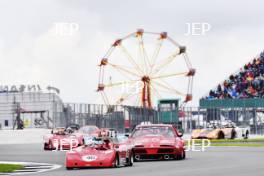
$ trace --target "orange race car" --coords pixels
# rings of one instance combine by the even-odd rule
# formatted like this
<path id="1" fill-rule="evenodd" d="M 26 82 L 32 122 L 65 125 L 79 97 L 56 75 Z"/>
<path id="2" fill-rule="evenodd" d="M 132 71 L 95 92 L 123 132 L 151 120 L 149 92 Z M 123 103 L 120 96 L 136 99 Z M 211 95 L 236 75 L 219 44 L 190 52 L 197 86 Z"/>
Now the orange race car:
<path id="1" fill-rule="evenodd" d="M 191 139 L 229 139 L 240 138 L 240 137 L 244 138 L 248 138 L 249 132 L 250 131 L 249 127 L 238 127 L 233 123 L 229 122 L 224 125 L 220 126 L 213 123 L 211 123 L 205 128 L 199 128 L 192 131 Z"/>

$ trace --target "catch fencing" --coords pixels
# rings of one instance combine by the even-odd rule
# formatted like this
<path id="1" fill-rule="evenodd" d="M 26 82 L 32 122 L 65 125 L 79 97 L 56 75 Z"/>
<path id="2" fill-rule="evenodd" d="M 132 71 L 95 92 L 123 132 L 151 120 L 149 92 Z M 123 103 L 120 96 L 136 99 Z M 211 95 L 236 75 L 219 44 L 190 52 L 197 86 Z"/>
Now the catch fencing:
<path id="1" fill-rule="evenodd" d="M 224 124 L 225 122 L 230 121 L 234 122 L 238 126 L 249 126 L 252 134 L 264 134 L 264 108 L 211 108 L 207 109 L 203 108 L 187 107 L 166 111 L 166 115 L 170 117 L 164 121 L 164 111 L 158 108 L 148 109 L 140 107 L 126 106 L 111 106 L 92 104 L 81 104 L 69 103 L 64 105 L 64 111 L 57 114 L 53 126 L 68 126 L 71 124 L 79 124 L 80 126 L 89 125 L 95 125 L 101 128 L 114 128 L 121 132 L 130 132 L 134 127 L 142 122 L 161 123 L 173 124 L 177 126 L 185 132 L 190 133 L 194 129 L 208 126 L 209 123 L 213 123 L 220 126 Z M 174 115 L 176 111 L 177 115 Z"/>
<path id="2" fill-rule="evenodd" d="M 16 129 L 16 122 L 19 117 L 24 123 L 24 128 L 43 128 L 66 127 L 72 124 L 79 124 L 80 126 L 91 125 L 95 125 L 101 128 L 114 128 L 121 132 L 131 132 L 134 127 L 142 122 L 161 123 L 173 124 L 186 133 L 190 133 L 194 129 L 208 126 L 209 123 L 213 123 L 220 126 L 228 121 L 232 121 L 238 126 L 245 126 L 250 127 L 251 134 L 264 134 L 264 108 L 210 108 L 184 107 L 180 108 L 172 107 L 159 107 L 151 109 L 148 109 L 140 107 L 115 105 L 116 106 L 112 106 L 93 104 L 85 104 L 69 103 L 63 104 L 55 101 L 51 103 L 44 101 L 38 104 L 24 101 L 20 104 L 16 103 L 0 103 L 0 128 L 5 129 Z"/>

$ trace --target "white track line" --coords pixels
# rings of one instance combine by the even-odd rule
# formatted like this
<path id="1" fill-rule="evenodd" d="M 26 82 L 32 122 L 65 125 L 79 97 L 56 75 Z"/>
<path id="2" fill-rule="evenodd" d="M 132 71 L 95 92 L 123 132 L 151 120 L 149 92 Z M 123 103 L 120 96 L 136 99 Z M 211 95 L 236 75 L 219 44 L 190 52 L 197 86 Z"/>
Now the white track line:
<path id="1" fill-rule="evenodd" d="M 0 161 L 0 164 L 18 164 L 26 166 L 27 169 L 23 170 L 18 170 L 12 173 L 7 173 L 6 175 L 14 175 L 31 174 L 45 172 L 53 170 L 58 169 L 62 166 L 61 165 L 45 163 L 26 162 L 16 162 L 4 161 Z M 2 174 L 3 173 L 0 173 L 1 176 Z M 3 172 L 4 176 L 5 174 Z"/>

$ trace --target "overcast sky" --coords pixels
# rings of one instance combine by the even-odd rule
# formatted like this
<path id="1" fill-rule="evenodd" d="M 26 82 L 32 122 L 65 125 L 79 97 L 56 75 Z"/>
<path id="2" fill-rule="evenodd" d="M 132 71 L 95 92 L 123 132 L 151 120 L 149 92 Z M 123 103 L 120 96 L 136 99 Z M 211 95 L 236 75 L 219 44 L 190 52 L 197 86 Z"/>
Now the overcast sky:
<path id="1" fill-rule="evenodd" d="M 194 100 L 192 105 L 198 105 L 198 99 L 226 78 L 230 73 L 234 72 L 264 49 L 264 25 L 263 21 L 264 11 L 264 2 L 260 0 L 253 0 L 245 2 L 238 0 L 206 0 L 200 1 L 192 0 L 130 0 L 54 0 L 0 0 L 0 68 L 1 72 L 0 77 L 1 85 L 24 84 L 39 84 L 43 86 L 51 85 L 60 88 L 62 99 L 66 102 L 75 102 L 94 103 L 99 95 L 95 91 L 98 80 L 98 67 L 96 66 L 101 58 L 115 39 L 126 35 L 140 28 L 155 32 L 167 31 L 170 36 L 180 44 L 187 46 L 187 52 L 193 65 L 197 70 L 194 85 Z M 211 25 L 211 30 L 202 35 L 184 35 L 187 31 L 187 23 L 207 23 Z M 78 24 L 79 30 L 68 36 L 54 34 L 57 23 L 73 23 Z"/>

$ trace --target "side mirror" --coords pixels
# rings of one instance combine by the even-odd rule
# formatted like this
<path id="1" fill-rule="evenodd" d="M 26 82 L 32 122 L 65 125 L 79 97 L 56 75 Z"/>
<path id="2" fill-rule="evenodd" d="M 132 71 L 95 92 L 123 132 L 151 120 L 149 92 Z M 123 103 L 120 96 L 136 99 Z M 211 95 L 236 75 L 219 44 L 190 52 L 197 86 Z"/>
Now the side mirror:
<path id="1" fill-rule="evenodd" d="M 182 137 L 184 133 L 183 129 L 179 129 L 181 130 L 178 130 L 178 136 L 181 137 Z"/>
<path id="2" fill-rule="evenodd" d="M 183 136 L 183 133 L 178 132 L 178 136 L 181 137 Z"/>

